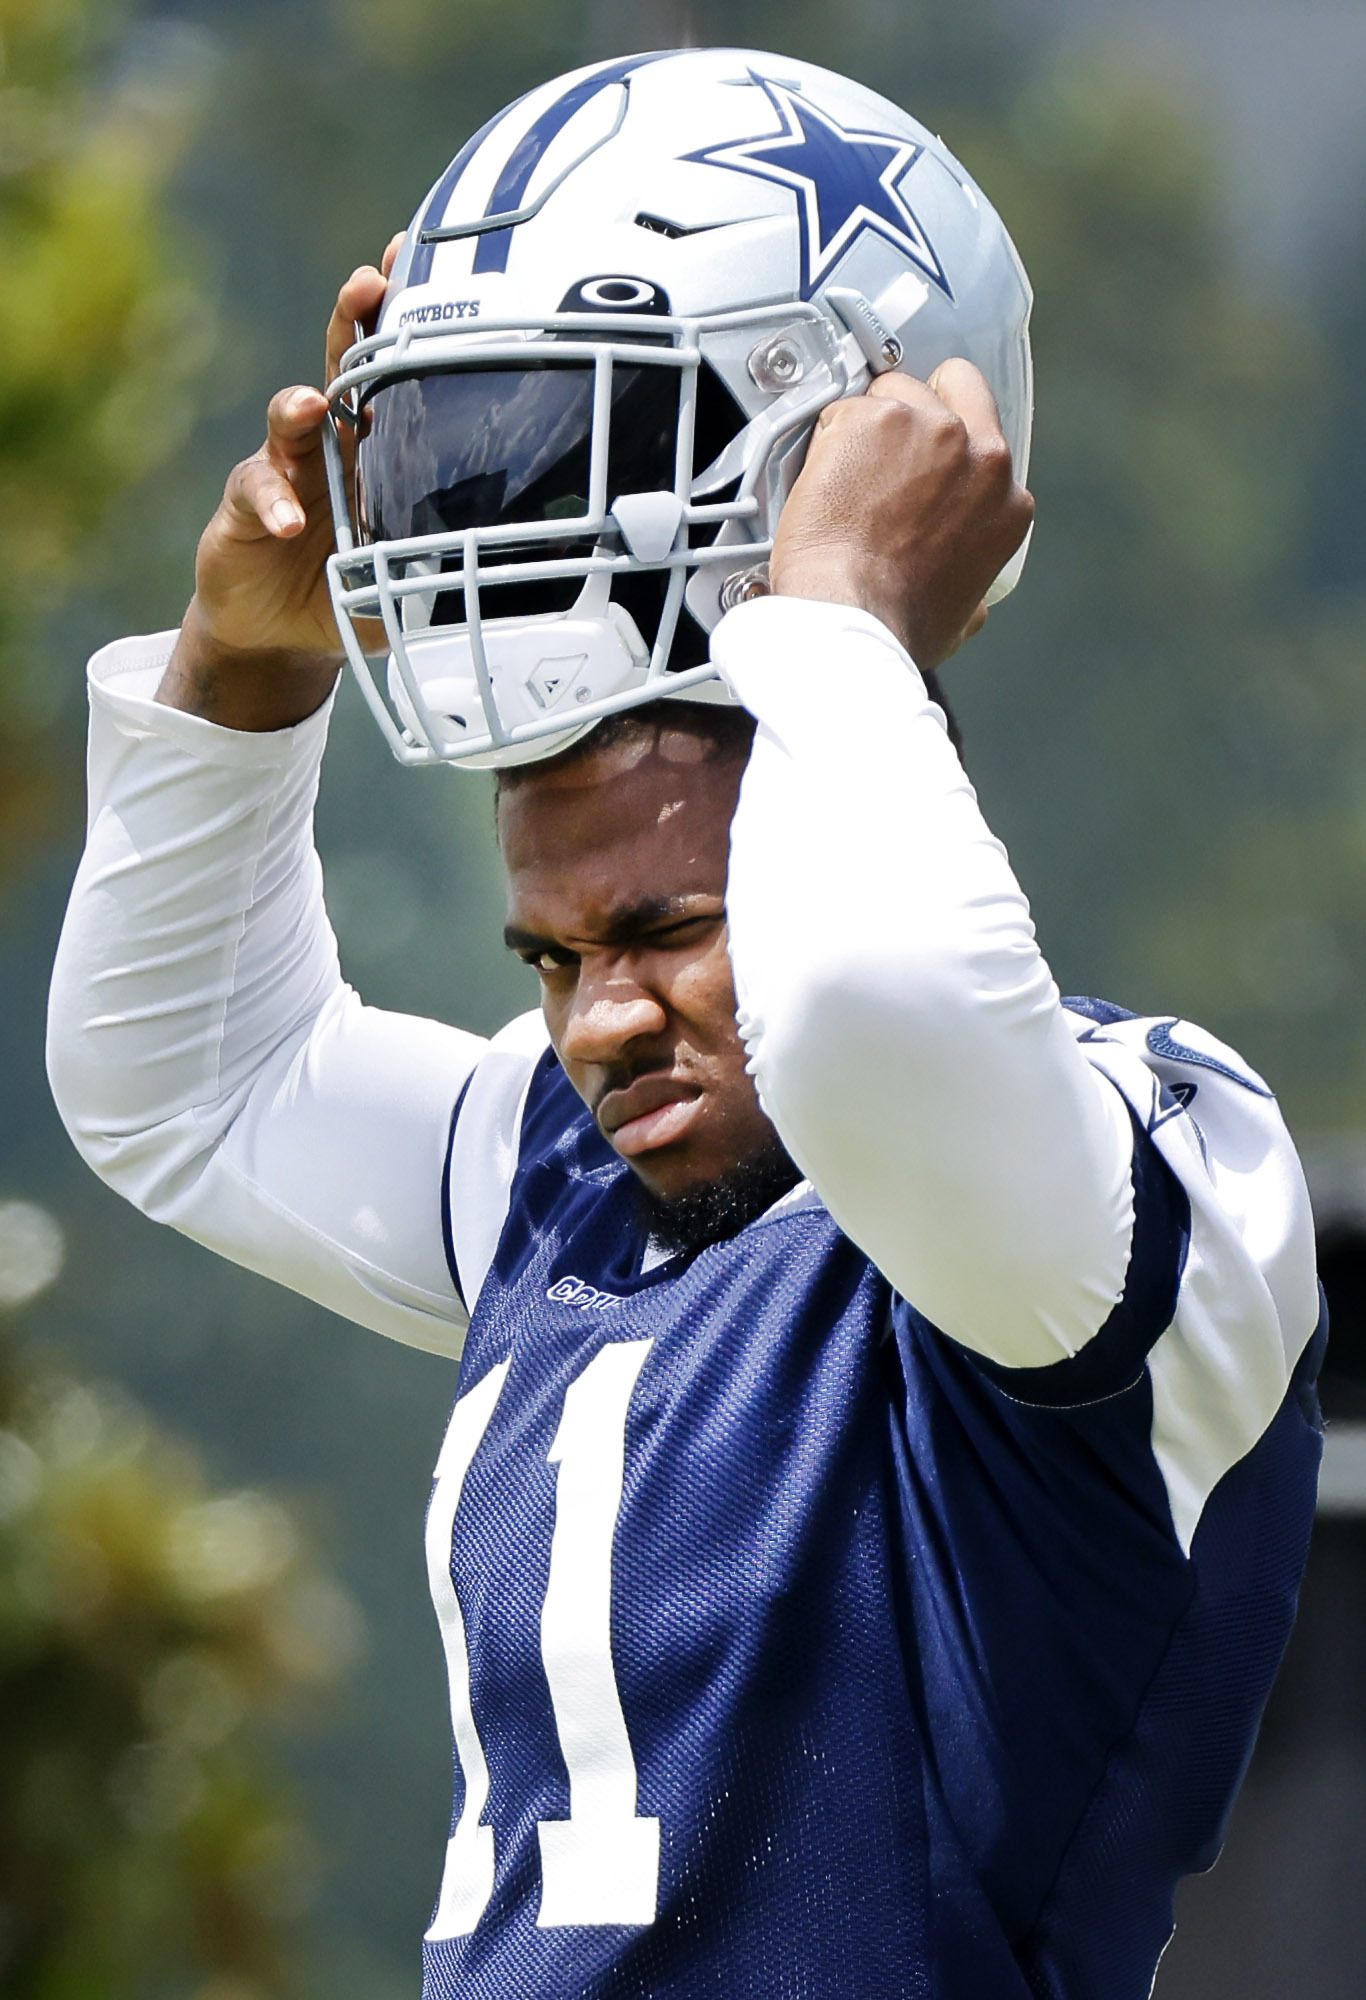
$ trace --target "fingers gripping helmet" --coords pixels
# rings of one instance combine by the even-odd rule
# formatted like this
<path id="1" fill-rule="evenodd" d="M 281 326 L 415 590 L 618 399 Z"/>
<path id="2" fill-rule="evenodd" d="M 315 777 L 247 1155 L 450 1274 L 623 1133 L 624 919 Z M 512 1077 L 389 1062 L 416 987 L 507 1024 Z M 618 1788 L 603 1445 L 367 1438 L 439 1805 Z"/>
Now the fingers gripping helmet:
<path id="1" fill-rule="evenodd" d="M 894 367 L 924 377 L 951 354 L 979 365 L 995 393 L 1019 478 L 1026 476 L 1031 416 L 1028 282 L 1002 222 L 962 168 L 924 127 L 877 94 L 820 68 L 779 56 L 725 49 L 635 56 L 582 69 L 533 91 L 473 135 L 420 206 L 394 268 L 375 334 L 350 349 L 329 392 L 328 461 L 338 546 L 328 574 L 349 663 L 400 761 L 504 766 L 558 753 L 606 715 L 663 695 L 728 699 L 707 660 L 708 635 L 765 559 L 820 408 Z M 339 445 L 341 424 L 357 430 L 353 478 Z M 1002 597 L 1018 579 L 1023 550 L 993 588 Z"/>

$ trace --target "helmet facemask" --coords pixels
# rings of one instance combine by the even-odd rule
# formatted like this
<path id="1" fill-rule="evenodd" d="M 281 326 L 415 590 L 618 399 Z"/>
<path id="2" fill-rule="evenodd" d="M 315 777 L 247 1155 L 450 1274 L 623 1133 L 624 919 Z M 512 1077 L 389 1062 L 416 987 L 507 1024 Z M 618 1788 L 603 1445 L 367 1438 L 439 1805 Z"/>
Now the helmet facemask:
<path id="1" fill-rule="evenodd" d="M 726 698 L 705 656 L 727 577 L 763 561 L 794 466 L 782 443 L 803 443 L 817 411 L 848 386 L 836 343 L 819 309 L 792 302 L 694 321 L 599 312 L 559 314 L 539 327 L 482 325 L 477 336 L 411 326 L 357 343 L 329 393 L 334 418 L 326 439 L 338 548 L 328 567 L 338 627 L 367 699 L 400 762 L 504 765 L 556 754 L 608 713 L 668 694 Z M 790 389 L 776 380 L 760 417 L 750 421 L 723 379 L 781 338 L 799 358 Z M 349 489 L 337 425 L 356 430 L 355 474 Z M 377 619 L 388 661 L 383 693 L 371 660 Z"/>

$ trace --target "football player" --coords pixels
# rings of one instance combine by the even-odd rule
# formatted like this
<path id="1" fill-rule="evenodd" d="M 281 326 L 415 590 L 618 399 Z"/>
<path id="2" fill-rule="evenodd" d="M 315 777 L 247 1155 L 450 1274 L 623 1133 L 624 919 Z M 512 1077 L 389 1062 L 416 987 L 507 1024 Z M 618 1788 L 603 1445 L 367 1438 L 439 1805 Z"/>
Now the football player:
<path id="1" fill-rule="evenodd" d="M 536 89 L 468 141 L 386 261 L 341 289 L 325 390 L 285 390 L 205 534 L 182 633 L 111 646 L 92 665 L 91 829 L 55 971 L 50 1062 L 59 1106 L 84 1157 L 145 1213 L 387 1335 L 461 1359 L 426 1527 L 432 1591 L 449 1668 L 456 1775 L 452 1829 L 425 1951 L 429 2000 L 742 1994 L 773 2000 L 1147 2000 L 1181 1874 L 1211 1863 L 1289 1630 L 1314 1504 L 1319 1313 L 1306 1190 L 1270 1091 L 1234 1053 L 1191 1024 L 1058 997 L 1003 850 L 987 828 L 925 679 L 1017 579 L 1028 528 L 1029 290 L 999 218 L 942 143 L 871 91 L 788 58 L 722 49 L 604 63 Z M 330 692 L 344 650 L 400 759 L 494 768 L 512 947 L 541 977 L 544 1007 L 491 1039 L 366 1008 L 341 979 L 310 828 Z"/>

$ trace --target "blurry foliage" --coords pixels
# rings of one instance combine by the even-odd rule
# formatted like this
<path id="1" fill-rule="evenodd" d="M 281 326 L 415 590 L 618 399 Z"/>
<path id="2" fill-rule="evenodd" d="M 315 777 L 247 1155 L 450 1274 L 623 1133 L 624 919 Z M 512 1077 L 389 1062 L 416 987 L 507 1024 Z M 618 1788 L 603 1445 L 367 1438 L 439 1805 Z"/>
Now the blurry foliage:
<path id="1" fill-rule="evenodd" d="M 1301 1125 L 1331 1126 L 1366 1122 L 1366 1019 L 1356 1003 L 1366 972 L 1366 616 L 1361 567 L 1325 590 L 1308 530 L 1315 459 L 1338 424 L 1333 370 L 1319 340 L 1286 313 L 1252 303 L 1218 234 L 1217 182 L 1192 109 L 1173 101 L 1170 81 L 1079 65 L 1022 96 L 1010 128 L 1020 147 L 1011 178 L 1012 216 L 1039 292 L 1040 444 L 1037 481 L 1052 558 L 1026 613 L 1034 649 L 1091 717 L 1098 760 L 1081 787 L 1089 832 L 1113 837 L 1079 867 L 1121 998 L 1137 1006 L 1186 1011 L 1237 1043 L 1265 1070 Z M 1344 480 L 1331 516 L 1366 526 Z"/>
<path id="2" fill-rule="evenodd" d="M 355 1641 L 352 1604 L 312 1564 L 289 1514 L 261 1493 L 213 1493 L 194 1459 L 161 1436 L 128 1398 L 38 1365 L 0 1335 L 0 1990 L 15 2000 L 119 2000 L 171 1980 L 177 1992 L 243 2000 L 295 1990 L 288 1940 L 317 1873 L 309 1841 L 252 1745 L 250 1730 L 334 1678 Z M 189 386 L 209 347 L 205 309 L 163 197 L 186 140 L 191 91 L 185 73 L 127 60 L 114 0 L 0 0 L 0 535 L 7 584 L 0 606 L 0 853 L 8 864 L 42 828 L 60 764 L 43 736 L 52 693 L 39 669 L 41 621 L 77 580 L 88 583 L 110 506 L 177 446 L 194 415 Z M 42 1208 L 0 1203 L 0 1307 L 23 1305 L 57 1275 L 61 1234 Z"/>
<path id="3" fill-rule="evenodd" d="M 1022 592 L 995 617 L 984 686 L 969 656 L 958 681 L 972 736 L 980 731 L 990 811 L 1010 834 L 1027 884 L 1040 888 L 1043 936 L 1063 980 L 1143 1009 L 1183 1011 L 1223 1034 L 1267 1072 L 1300 1126 L 1366 1123 L 1366 1019 L 1355 1002 L 1366 968 L 1366 609 L 1361 568 L 1326 590 L 1311 534 L 1310 483 L 1337 422 L 1335 381 L 1320 336 L 1286 310 L 1253 300 L 1224 240 L 1215 156 L 1197 110 L 1142 64 L 1091 57 L 1034 74 L 1002 119 L 955 116 L 948 134 L 1000 202 L 1035 282 L 1037 538 Z M 1343 479 L 1320 517 L 1365 528 L 1357 485 Z"/>
<path id="4" fill-rule="evenodd" d="M 968 148 L 984 186 L 998 186 L 1035 287 L 1040 409 L 1039 445 L 1049 477 L 1051 507 L 1065 516 L 1041 531 L 1055 541 L 1065 531 L 1076 561 L 1105 551 L 1109 629 L 1122 641 L 1190 620 L 1240 618 L 1246 592 L 1274 580 L 1288 553 L 1287 524 L 1304 468 L 1306 339 L 1281 313 L 1253 306 L 1220 237 L 1215 170 L 1201 128 L 1165 79 L 1128 65 L 1093 60 L 1052 70 L 1024 89 L 1004 127 L 975 132 Z"/>
<path id="5" fill-rule="evenodd" d="M 163 210 L 163 186 L 186 141 L 185 79 L 135 70 L 111 84 L 100 79 L 118 17 L 114 0 L 0 0 L 0 441 L 0 545 L 4 550 L 6 588 L 0 603 L 0 850 L 10 855 L 41 819 L 51 772 L 40 759 L 39 736 L 50 705 L 33 653 L 38 621 L 91 556 L 93 539 L 116 496 L 176 446 L 193 416 L 188 383 L 208 350 L 205 311 Z"/>
<path id="6" fill-rule="evenodd" d="M 1052 68 L 1025 84 L 1004 120 L 957 119 L 950 135 L 1000 202 L 1034 280 L 1037 408 L 1032 479 L 1040 515 L 1024 588 L 994 621 L 990 687 L 981 691 L 970 659 L 962 669 L 966 693 L 1017 715 L 1025 733 L 1007 735 L 1017 760 L 1002 776 L 1066 889 L 1059 914 L 1091 974 L 1144 978 L 1125 942 L 1136 904 L 1151 881 L 1169 886 L 1237 802 L 1266 781 L 1246 728 L 1249 661 L 1266 655 L 1287 602 L 1304 611 L 1293 567 L 1307 456 L 1317 412 L 1304 388 L 1314 350 L 1308 333 L 1280 312 L 1253 304 L 1221 236 L 1219 188 L 1204 129 L 1167 80 L 1131 63 L 1093 59 Z"/>
<path id="7" fill-rule="evenodd" d="M 158 1434 L 124 1394 L 35 1366 L 6 1340 L 0 1347 L 0 1988 L 10 2000 L 115 2000 L 171 1978 L 176 1992 L 243 2000 L 294 1990 L 287 1936 L 311 1894 L 317 1867 L 310 1842 L 251 1752 L 246 1725 L 289 1706 L 333 1677 L 355 1646 L 356 1615 L 348 1599 L 311 1565 L 290 1515 L 260 1492 L 212 1493 L 193 1458 Z"/>

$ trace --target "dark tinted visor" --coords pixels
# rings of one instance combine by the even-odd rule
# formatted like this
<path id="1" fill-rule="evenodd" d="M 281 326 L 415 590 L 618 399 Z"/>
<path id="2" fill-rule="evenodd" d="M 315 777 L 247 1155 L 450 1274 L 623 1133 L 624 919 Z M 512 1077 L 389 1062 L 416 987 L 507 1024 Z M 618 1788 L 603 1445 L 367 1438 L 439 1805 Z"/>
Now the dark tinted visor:
<path id="1" fill-rule="evenodd" d="M 401 377 L 380 386 L 365 403 L 372 421 L 358 454 L 358 493 L 362 531 L 370 540 L 390 540 L 476 528 L 572 518 L 587 512 L 594 375 L 590 366 L 550 362 L 517 368 L 484 368 Z M 607 504 L 623 493 L 673 490 L 680 387 L 677 368 L 617 363 L 612 372 Z"/>

